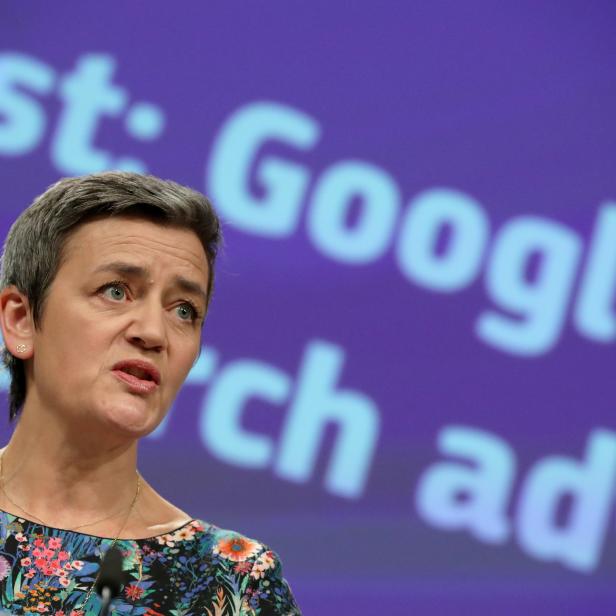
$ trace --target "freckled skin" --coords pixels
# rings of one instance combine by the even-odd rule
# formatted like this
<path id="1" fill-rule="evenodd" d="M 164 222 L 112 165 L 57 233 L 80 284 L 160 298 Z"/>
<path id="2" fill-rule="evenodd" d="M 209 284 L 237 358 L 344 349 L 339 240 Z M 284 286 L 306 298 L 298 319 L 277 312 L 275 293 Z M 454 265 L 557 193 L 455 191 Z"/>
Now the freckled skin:
<path id="1" fill-rule="evenodd" d="M 196 234 L 189 230 L 160 225 L 143 219 L 119 217 L 93 221 L 79 227 L 66 244 L 63 261 L 46 299 L 42 321 L 33 339 L 34 355 L 28 372 L 35 377 L 28 385 L 27 406 L 39 406 L 77 429 L 81 426 L 90 432 L 98 425 L 105 433 L 132 440 L 154 430 L 166 413 L 199 353 L 202 319 L 193 322 L 185 300 L 191 300 L 203 316 L 205 309 L 203 298 L 178 288 L 174 281 L 179 275 L 206 289 L 209 275 L 205 252 Z M 160 385 L 152 394 L 134 394 L 110 371 L 113 365 L 123 359 L 144 359 L 153 363 L 162 375 Z M 147 268 L 150 274 L 145 278 L 122 277 L 110 272 L 93 273 L 100 265 L 115 261 L 121 261 Z M 99 290 L 101 286 L 122 278 L 128 287 Z"/>

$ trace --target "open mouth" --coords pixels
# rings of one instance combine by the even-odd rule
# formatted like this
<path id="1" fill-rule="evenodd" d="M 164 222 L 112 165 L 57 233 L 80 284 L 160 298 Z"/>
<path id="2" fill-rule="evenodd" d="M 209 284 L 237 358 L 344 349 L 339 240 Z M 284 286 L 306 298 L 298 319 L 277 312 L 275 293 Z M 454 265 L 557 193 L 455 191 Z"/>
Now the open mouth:
<path id="1" fill-rule="evenodd" d="M 158 386 L 156 382 L 152 380 L 143 379 L 139 377 L 122 370 L 114 370 L 113 373 L 118 379 L 128 386 L 129 390 L 135 393 L 149 393 L 155 390 Z"/>
<path id="2" fill-rule="evenodd" d="M 139 379 L 149 381 L 154 381 L 154 379 L 150 372 L 147 371 L 140 368 L 134 367 L 128 367 L 121 370 L 127 374 L 132 375 Z"/>
<path id="3" fill-rule="evenodd" d="M 142 360 L 124 360 L 117 363 L 113 366 L 112 370 L 122 372 L 144 381 L 152 381 L 159 385 L 160 381 L 160 374 L 156 367 L 149 362 Z"/>
<path id="4" fill-rule="evenodd" d="M 160 374 L 156 368 L 151 364 L 142 360 L 126 360 L 117 363 L 112 370 L 113 374 L 124 383 L 129 386 L 129 389 L 137 393 L 148 393 L 156 389 L 160 381 Z"/>

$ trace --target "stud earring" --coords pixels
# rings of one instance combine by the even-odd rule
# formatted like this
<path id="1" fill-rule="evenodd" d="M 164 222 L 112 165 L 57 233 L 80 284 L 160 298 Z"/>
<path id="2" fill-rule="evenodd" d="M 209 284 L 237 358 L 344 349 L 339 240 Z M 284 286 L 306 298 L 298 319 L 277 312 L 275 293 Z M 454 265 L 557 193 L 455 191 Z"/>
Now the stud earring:
<path id="1" fill-rule="evenodd" d="M 19 353 L 24 353 L 27 349 L 27 345 L 23 344 L 18 344 L 16 347 L 16 351 Z"/>

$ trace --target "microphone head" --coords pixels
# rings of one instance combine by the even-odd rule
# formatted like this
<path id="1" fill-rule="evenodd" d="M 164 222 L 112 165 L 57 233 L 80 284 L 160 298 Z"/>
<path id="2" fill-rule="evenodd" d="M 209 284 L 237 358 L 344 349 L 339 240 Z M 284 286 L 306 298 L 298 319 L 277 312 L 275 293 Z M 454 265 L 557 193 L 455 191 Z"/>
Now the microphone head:
<path id="1" fill-rule="evenodd" d="M 119 594 L 122 586 L 122 577 L 123 559 L 121 551 L 117 547 L 113 546 L 107 550 L 103 558 L 100 569 L 100 573 L 96 582 L 95 589 L 100 596 L 104 587 L 109 588 L 112 598 Z"/>

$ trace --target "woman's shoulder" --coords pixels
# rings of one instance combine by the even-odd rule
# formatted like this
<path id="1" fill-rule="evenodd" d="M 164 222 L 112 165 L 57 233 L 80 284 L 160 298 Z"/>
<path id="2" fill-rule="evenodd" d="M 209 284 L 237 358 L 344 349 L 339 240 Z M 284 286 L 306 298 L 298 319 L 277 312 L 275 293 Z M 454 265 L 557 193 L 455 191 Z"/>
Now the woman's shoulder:
<path id="1" fill-rule="evenodd" d="M 173 554 L 196 555 L 203 562 L 207 562 L 209 567 L 219 568 L 239 574 L 249 575 L 255 581 L 269 576 L 274 578 L 282 576 L 282 566 L 279 555 L 263 542 L 236 531 L 220 527 L 200 519 L 194 519 L 174 531 L 155 537 L 159 549 Z"/>
<path id="2" fill-rule="evenodd" d="M 200 556 L 204 571 L 217 587 L 218 600 L 221 605 L 226 601 L 230 604 L 242 605 L 247 611 L 254 610 L 261 614 L 300 616 L 300 612 L 288 582 L 283 575 L 280 557 L 266 544 L 237 531 L 219 527 L 202 520 L 194 520 L 176 531 L 178 537 L 182 534 L 192 536 L 200 546 Z M 167 539 L 173 540 L 173 533 Z"/>
<path id="3" fill-rule="evenodd" d="M 234 530 L 223 528 L 201 519 L 191 519 L 172 531 L 160 534 L 153 538 L 161 545 L 165 545 L 169 547 L 176 547 L 183 542 L 195 542 L 208 548 L 215 555 L 236 562 L 244 561 L 271 549 L 265 543 Z"/>

